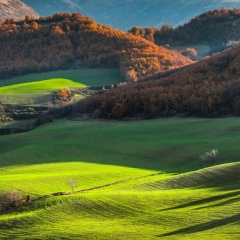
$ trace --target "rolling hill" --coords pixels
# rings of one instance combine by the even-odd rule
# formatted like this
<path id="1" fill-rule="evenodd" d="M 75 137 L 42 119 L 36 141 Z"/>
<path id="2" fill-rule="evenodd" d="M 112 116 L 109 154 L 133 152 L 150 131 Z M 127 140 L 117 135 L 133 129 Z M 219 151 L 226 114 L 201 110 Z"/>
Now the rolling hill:
<path id="1" fill-rule="evenodd" d="M 229 8 L 235 8 L 240 7 L 240 2 L 237 0 L 232 1 L 224 0 L 196 0 L 192 1 L 188 0 L 147 0 L 149 1 L 141 0 L 130 1 L 128 0 L 110 0 L 106 1 L 102 0 L 62 0 L 58 1 L 52 0 L 44 0 L 40 1 L 36 0 L 22 0 L 27 4 L 36 10 L 42 16 L 52 15 L 56 12 L 80 12 L 85 15 L 92 17 L 96 21 L 104 25 L 109 25 L 115 28 L 126 31 L 134 26 L 145 27 L 155 27 L 159 28 L 164 24 L 169 24 L 175 27 L 189 21 L 192 18 L 204 12 L 218 8 L 224 7 Z"/>
<path id="2" fill-rule="evenodd" d="M 200 57 L 205 57 L 214 53 L 218 52 L 223 51 L 235 45 L 239 44 L 240 34 L 239 35 L 240 27 L 239 21 L 240 19 L 240 9 L 229 9 L 223 8 L 221 9 L 216 9 L 202 14 L 192 19 L 187 23 L 180 27 L 174 28 L 168 25 L 164 25 L 161 29 L 151 28 L 144 28 L 134 27 L 127 32 L 129 32 L 135 35 L 143 37 L 159 45 L 166 46 L 182 51 L 187 48 L 195 48 L 199 54 Z M 204 53 L 206 54 L 201 54 L 201 50 Z"/>
<path id="3" fill-rule="evenodd" d="M 95 117 L 104 118 L 109 118 L 150 117 L 173 116 L 179 114 L 186 116 L 200 116 L 211 117 L 233 115 L 239 115 L 239 79 L 240 75 L 239 66 L 240 59 L 239 58 L 240 46 L 236 47 L 186 67 L 165 73 L 157 73 L 143 79 L 136 84 L 128 85 L 121 88 L 113 89 L 100 95 L 96 95 L 79 102 L 79 112 L 92 113 Z"/>
<path id="4" fill-rule="evenodd" d="M 158 46 L 150 42 L 143 38 L 114 29 L 108 26 L 103 26 L 94 22 L 91 18 L 82 16 L 80 13 L 69 14 L 58 13 L 46 18 L 34 19 L 30 18 L 17 22 L 11 21 L 7 23 L 0 24 L 0 42 L 2 46 L 0 50 L 0 55 L 3 56 L 0 61 L 0 78 L 4 79 L 18 75 L 22 75 L 28 73 L 40 72 L 63 69 L 75 68 L 119 68 L 127 80 L 136 80 L 141 76 L 145 76 L 158 71 L 164 71 L 192 63 L 191 60 L 176 52 Z"/>
<path id="5" fill-rule="evenodd" d="M 18 20 L 23 18 L 26 16 L 38 17 L 39 16 L 32 8 L 25 4 L 20 0 L 0 0 L 0 22 L 3 21 L 8 18 L 18 19 Z"/>
<path id="6" fill-rule="evenodd" d="M 194 239 L 221 239 L 236 240 L 239 235 L 239 161 L 239 118 L 211 119 L 190 119 L 167 118 L 159 120 L 109 122 L 103 121 L 71 121 L 61 120 L 41 127 L 30 132 L 0 137 L 0 192 L 16 188 L 25 198 L 30 193 L 32 201 L 20 207 L 1 212 L 0 217 L 1 239 L 114 239 L 169 239 L 173 240 Z M 221 155 L 221 165 L 202 169 L 198 156 L 212 148 L 218 148 Z M 73 195 L 71 189 L 67 184 L 68 178 L 75 178 L 78 184 Z"/>
<path id="7" fill-rule="evenodd" d="M 115 69 L 74 69 L 72 70 L 58 71 L 54 71 L 43 73 L 30 74 L 16 77 L 0 81 L 0 101 L 4 104 L 31 105 L 37 105 L 46 106 L 50 103 L 53 103 L 53 99 L 52 94 L 60 89 L 72 89 L 79 88 L 111 86 L 112 85 L 121 83 L 124 80 L 119 70 Z M 84 97 L 79 94 L 75 94 L 74 99 Z"/>

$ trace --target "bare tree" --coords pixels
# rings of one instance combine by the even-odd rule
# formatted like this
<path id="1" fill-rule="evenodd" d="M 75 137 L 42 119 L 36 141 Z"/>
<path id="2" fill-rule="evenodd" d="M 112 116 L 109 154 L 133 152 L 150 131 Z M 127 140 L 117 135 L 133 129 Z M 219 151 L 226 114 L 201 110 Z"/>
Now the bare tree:
<path id="1" fill-rule="evenodd" d="M 216 149 L 214 149 L 208 152 L 206 152 L 198 157 L 200 158 L 200 159 L 204 167 L 206 167 L 208 165 L 212 165 L 210 164 L 214 165 L 218 162 L 219 158 L 219 151 Z"/>
<path id="2" fill-rule="evenodd" d="M 76 179 L 72 178 L 71 177 L 68 181 L 68 185 L 71 187 L 72 191 L 73 193 L 76 186 L 77 188 L 77 183 Z"/>

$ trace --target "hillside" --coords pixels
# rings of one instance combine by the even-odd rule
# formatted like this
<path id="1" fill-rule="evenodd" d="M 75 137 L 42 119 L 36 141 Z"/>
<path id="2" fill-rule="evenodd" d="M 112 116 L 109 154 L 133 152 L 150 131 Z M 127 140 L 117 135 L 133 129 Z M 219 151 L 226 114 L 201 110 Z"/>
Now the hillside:
<path id="1" fill-rule="evenodd" d="M 240 162 L 238 162 L 240 153 L 239 144 L 240 133 L 239 118 L 211 119 L 192 119 L 167 118 L 155 120 L 139 121 L 71 121 L 61 120 L 26 133 L 4 136 L 0 136 L 0 192 L 16 189 L 22 194 L 25 200 L 27 195 L 31 196 L 32 200 L 24 205 L 1 212 L 0 217 L 1 239 L 115 239 L 123 240 L 134 239 L 160 239 L 183 240 L 202 239 L 206 240 L 219 239 L 237 240 L 240 233 L 239 226 L 239 200 L 240 196 L 239 185 Z M 220 165 L 203 168 L 198 156 L 213 148 L 219 149 L 221 158 Z M 74 178 L 77 182 L 74 195 L 67 183 L 70 178 Z"/>
<path id="2" fill-rule="evenodd" d="M 240 37 L 240 9 L 230 9 L 222 8 L 218 9 L 204 13 L 192 19 L 187 23 L 182 26 L 175 28 L 169 25 L 165 25 L 159 30 L 155 28 L 142 28 L 134 27 L 128 31 L 135 35 L 141 36 L 154 42 L 159 45 L 165 45 L 167 44 L 173 47 L 197 45 L 209 45 L 211 49 L 211 52 L 216 52 L 224 50 L 234 44 L 234 41 L 239 41 Z"/>
<path id="3" fill-rule="evenodd" d="M 204 12 L 218 8 L 224 7 L 229 8 L 233 8 L 240 7 L 240 2 L 237 0 L 233 1 L 223 0 L 196 0 L 192 1 L 186 0 L 147 0 L 149 1 L 141 0 L 136 0 L 132 1 L 126 0 L 110 0 L 106 1 L 102 0 L 67 0 L 61 0 L 57 1 L 51 0 L 22 0 L 27 4 L 35 9 L 42 16 L 52 15 L 56 12 L 80 12 L 85 15 L 92 17 L 96 21 L 102 24 L 113 26 L 111 27 L 126 31 L 134 26 L 145 27 L 155 27 L 159 28 L 164 24 L 169 24 L 175 27 L 183 24 L 187 22 L 192 18 Z"/>
<path id="4" fill-rule="evenodd" d="M 182 66 L 193 62 L 176 52 L 155 45 L 143 38 L 124 33 L 115 29 L 97 24 L 91 18 L 82 16 L 80 13 L 69 14 L 58 13 L 46 18 L 35 19 L 28 17 L 23 21 L 17 22 L 10 20 L 0 25 L 0 41 L 1 45 L 0 54 L 2 57 L 0 61 L 0 79 L 3 79 L 28 73 L 49 71 L 50 70 L 76 68 L 97 68 L 119 68 L 126 79 L 135 81 L 140 77 L 145 76 L 160 71 L 164 71 Z"/>
<path id="5" fill-rule="evenodd" d="M 213 11 L 209 11 L 194 18 L 190 22 L 183 25 L 173 30 L 172 33 L 170 31 L 169 40 L 176 43 L 189 43 L 193 44 L 200 43 L 207 43 L 211 45 L 225 44 L 231 40 L 235 40 L 235 41 L 240 39 L 240 9 L 232 9 L 220 8 L 222 9 L 217 9 Z M 157 32 L 155 36 L 156 43 L 161 44 L 161 38 L 164 38 L 164 32 L 161 37 L 161 32 Z"/>
<path id="6" fill-rule="evenodd" d="M 8 18 L 19 19 L 21 19 L 25 17 L 25 16 L 29 16 L 38 17 L 38 14 L 30 7 L 24 3 L 20 0 L 0 0 L 0 22 L 3 21 Z"/>
<path id="7" fill-rule="evenodd" d="M 240 84 L 239 79 L 240 75 L 239 66 L 240 47 L 239 46 L 184 68 L 166 73 L 159 73 L 143 79 L 136 84 L 133 84 L 107 91 L 100 95 L 96 95 L 79 102 L 78 112 L 92 113 L 95 117 L 104 118 L 118 118 L 141 117 L 147 118 L 165 116 L 173 116 L 179 114 L 186 116 L 200 116 L 211 117 L 233 115 L 239 115 L 240 98 L 239 91 Z"/>

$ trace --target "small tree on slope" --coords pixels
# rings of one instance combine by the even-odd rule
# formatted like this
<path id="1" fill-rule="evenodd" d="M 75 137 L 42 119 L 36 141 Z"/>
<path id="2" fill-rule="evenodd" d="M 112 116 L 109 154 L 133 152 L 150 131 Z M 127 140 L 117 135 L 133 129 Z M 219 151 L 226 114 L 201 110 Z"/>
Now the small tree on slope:
<path id="1" fill-rule="evenodd" d="M 206 152 L 198 157 L 200 158 L 200 159 L 203 165 L 203 167 L 206 167 L 208 165 L 214 165 L 218 162 L 219 158 L 219 151 L 216 149 L 214 149 L 208 152 Z"/>

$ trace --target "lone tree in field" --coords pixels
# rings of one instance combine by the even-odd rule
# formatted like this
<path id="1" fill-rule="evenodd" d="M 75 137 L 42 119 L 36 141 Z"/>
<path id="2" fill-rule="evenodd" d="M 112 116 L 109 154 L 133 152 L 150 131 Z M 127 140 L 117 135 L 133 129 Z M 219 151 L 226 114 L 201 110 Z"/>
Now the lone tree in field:
<path id="1" fill-rule="evenodd" d="M 73 193 L 74 193 L 74 190 L 77 185 L 77 181 L 73 178 L 71 178 L 68 180 L 68 184 L 71 188 Z"/>
<path id="2" fill-rule="evenodd" d="M 200 159 L 204 167 L 206 167 L 208 165 L 214 165 L 218 162 L 219 158 L 219 151 L 216 149 L 214 149 L 208 152 L 205 152 L 205 153 L 199 156 Z"/>

